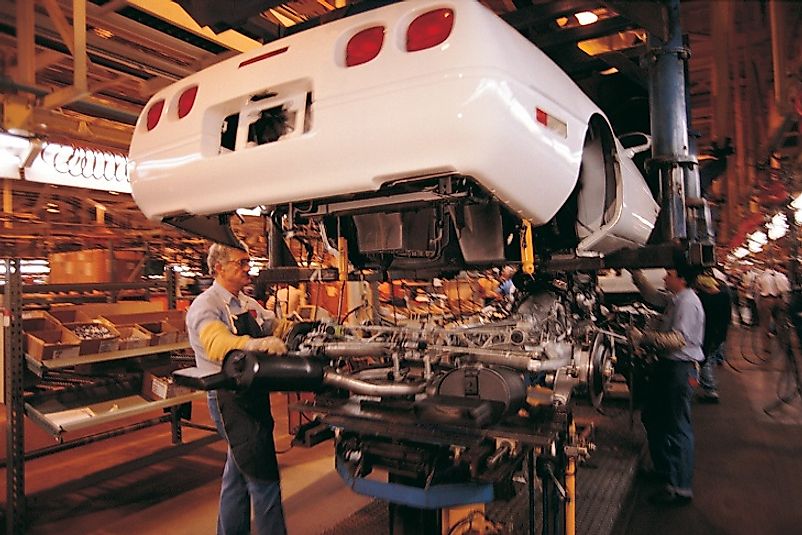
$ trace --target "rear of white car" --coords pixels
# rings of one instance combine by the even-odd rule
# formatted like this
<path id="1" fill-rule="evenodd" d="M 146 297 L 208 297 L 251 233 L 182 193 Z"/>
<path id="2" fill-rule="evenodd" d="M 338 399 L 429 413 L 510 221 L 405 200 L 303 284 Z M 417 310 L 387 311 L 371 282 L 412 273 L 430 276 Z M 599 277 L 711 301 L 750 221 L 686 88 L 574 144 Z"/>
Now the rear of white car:
<path id="1" fill-rule="evenodd" d="M 137 203 L 148 217 L 156 219 L 185 214 L 208 215 L 246 207 L 325 199 L 375 191 L 388 184 L 423 177 L 457 175 L 471 177 L 515 215 L 540 226 L 551 220 L 575 189 L 590 117 L 604 115 L 548 57 L 479 3 L 471 1 L 410 0 L 343 19 L 277 41 L 204 70 L 155 94 L 137 123 L 131 147 L 132 187 Z M 630 219 L 606 224 L 625 243 L 644 244 L 658 211 L 639 173 L 628 160 L 619 172 L 618 214 Z M 281 112 L 286 123 L 280 135 L 260 140 L 253 123 L 266 116 Z"/>

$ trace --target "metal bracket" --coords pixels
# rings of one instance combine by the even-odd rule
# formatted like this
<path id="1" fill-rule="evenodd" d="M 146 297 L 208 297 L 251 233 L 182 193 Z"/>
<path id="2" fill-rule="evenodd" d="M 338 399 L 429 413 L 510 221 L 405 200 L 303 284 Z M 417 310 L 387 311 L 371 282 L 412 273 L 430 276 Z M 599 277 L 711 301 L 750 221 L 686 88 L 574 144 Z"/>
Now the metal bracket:
<path id="1" fill-rule="evenodd" d="M 690 48 L 683 46 L 677 47 L 664 47 L 651 49 L 647 55 L 648 59 L 654 64 L 660 56 L 669 55 L 676 55 L 679 60 L 687 61 L 691 56 L 691 52 Z"/>

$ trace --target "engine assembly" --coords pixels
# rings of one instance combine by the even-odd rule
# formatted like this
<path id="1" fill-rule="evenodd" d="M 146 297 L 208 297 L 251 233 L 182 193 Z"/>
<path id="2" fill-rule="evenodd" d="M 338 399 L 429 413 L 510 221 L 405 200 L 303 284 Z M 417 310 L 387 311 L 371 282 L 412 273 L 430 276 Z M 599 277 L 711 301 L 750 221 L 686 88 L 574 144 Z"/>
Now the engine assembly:
<path id="1" fill-rule="evenodd" d="M 471 324 L 421 322 L 413 325 L 347 325 L 314 321 L 296 324 L 287 340 L 290 351 L 284 358 L 243 351 L 230 352 L 218 377 L 204 379 L 203 388 L 216 388 L 315 391 L 316 396 L 293 407 L 318 417 L 299 432 L 300 440 L 312 444 L 334 432 L 337 470 L 355 491 L 409 507 L 427 509 L 487 501 L 511 495 L 513 475 L 525 466 L 536 467 L 543 487 L 560 496 L 565 492 L 560 482 L 568 461 L 587 454 L 590 445 L 574 431 L 570 402 L 574 396 L 585 392 L 596 407 L 600 404 L 616 361 L 616 333 L 598 327 L 599 308 L 593 289 L 593 280 L 576 277 L 568 281 L 551 281 L 518 302 L 515 313 L 501 321 Z M 388 474 L 386 483 L 366 477 L 378 469 Z"/>

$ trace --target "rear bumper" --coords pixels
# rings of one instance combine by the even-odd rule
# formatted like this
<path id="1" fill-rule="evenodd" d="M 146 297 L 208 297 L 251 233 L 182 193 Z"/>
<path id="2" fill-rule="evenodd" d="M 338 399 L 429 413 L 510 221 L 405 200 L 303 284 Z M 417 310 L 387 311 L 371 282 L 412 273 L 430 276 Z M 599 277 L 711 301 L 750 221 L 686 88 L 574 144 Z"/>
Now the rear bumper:
<path id="1" fill-rule="evenodd" d="M 377 190 L 386 182 L 436 174 L 458 173 L 470 176 L 516 213 L 540 225 L 551 218 L 572 191 L 578 172 L 585 126 L 582 121 L 568 116 L 568 136 L 563 137 L 535 122 L 534 109 L 549 100 L 500 71 L 488 69 L 469 72 L 447 72 L 317 102 L 312 105 L 312 128 L 302 135 L 228 153 L 203 157 L 202 143 L 219 143 L 218 125 L 204 125 L 205 132 L 185 138 L 179 143 L 162 143 L 149 147 L 141 142 L 132 147 L 132 189 L 139 207 L 153 220 L 178 213 L 211 214 L 249 206 L 281 204 Z"/>

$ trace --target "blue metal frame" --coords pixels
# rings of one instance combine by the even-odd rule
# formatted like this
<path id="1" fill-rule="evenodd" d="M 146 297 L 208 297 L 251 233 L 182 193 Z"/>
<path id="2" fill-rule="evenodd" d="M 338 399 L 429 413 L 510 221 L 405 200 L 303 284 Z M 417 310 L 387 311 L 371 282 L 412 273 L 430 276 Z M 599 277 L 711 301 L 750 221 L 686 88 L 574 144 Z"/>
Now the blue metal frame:
<path id="1" fill-rule="evenodd" d="M 366 479 L 352 476 L 349 471 L 346 462 L 338 454 L 335 459 L 335 467 L 340 476 L 351 488 L 356 493 L 380 499 L 389 502 L 422 509 L 438 509 L 468 504 L 492 502 L 494 498 L 493 484 L 453 484 L 433 485 L 427 488 L 419 488 L 396 483 L 392 483 Z"/>

